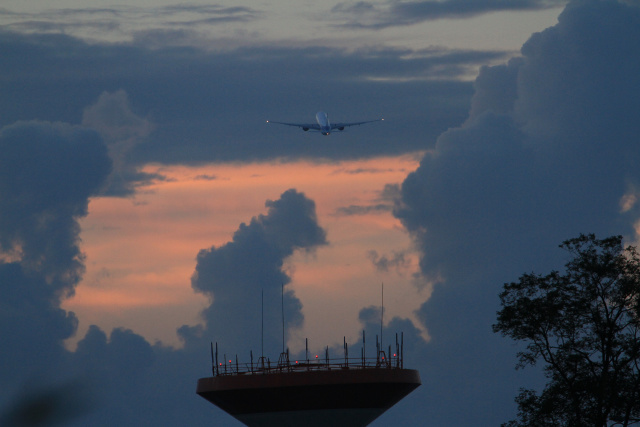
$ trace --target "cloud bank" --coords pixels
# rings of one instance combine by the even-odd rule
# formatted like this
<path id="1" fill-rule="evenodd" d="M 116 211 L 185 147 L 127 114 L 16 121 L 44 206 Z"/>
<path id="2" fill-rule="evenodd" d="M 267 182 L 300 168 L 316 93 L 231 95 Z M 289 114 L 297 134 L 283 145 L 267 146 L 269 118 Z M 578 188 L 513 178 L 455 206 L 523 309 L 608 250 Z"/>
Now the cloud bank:
<path id="1" fill-rule="evenodd" d="M 3 340 L 0 368 L 0 376 L 10 391 L 15 382 L 45 370 L 44 359 L 55 365 L 66 355 L 61 342 L 75 333 L 77 319 L 74 314 L 60 309 L 60 302 L 73 294 L 84 270 L 84 258 L 79 246 L 80 228 L 77 221 L 87 214 L 89 197 L 99 192 L 111 167 L 106 147 L 98 134 L 94 131 L 59 123 L 31 121 L 18 123 L 3 128 L 0 132 L 0 256 L 0 330 Z"/>
<path id="2" fill-rule="evenodd" d="M 558 268 L 562 263 L 557 244 L 584 231 L 604 236 L 621 233 L 634 240 L 638 209 L 630 204 L 622 211 L 620 202 L 637 189 L 640 121 L 632 119 L 640 109 L 640 8 L 623 2 L 583 1 L 571 3 L 559 17 L 559 24 L 533 36 L 522 48 L 522 56 L 504 65 L 483 68 L 475 83 L 476 87 L 469 118 L 463 126 L 443 133 L 417 169 L 402 183 L 402 200 L 394 212 L 415 239 L 421 251 L 420 265 L 424 276 L 441 281 L 419 312 L 431 336 L 429 365 L 434 367 L 432 388 L 447 392 L 428 394 L 436 425 L 443 425 L 450 415 L 441 410 L 454 395 L 470 404 L 458 417 L 457 425 L 488 424 L 508 420 L 490 416 L 513 396 L 513 386 L 532 380 L 527 372 L 513 378 L 501 365 L 515 365 L 515 349 L 493 337 L 489 328 L 495 318 L 497 295 L 503 283 L 525 272 Z M 450 373 L 441 377 L 435 369 Z"/>
<path id="3" fill-rule="evenodd" d="M 267 204 L 268 212 L 239 227 L 230 243 L 200 251 L 192 286 L 212 298 L 203 315 L 204 326 L 180 328 L 186 346 L 180 350 L 149 343 L 134 331 L 118 328 L 108 333 L 92 326 L 73 353 L 65 349 L 62 342 L 76 332 L 77 318 L 59 307 L 61 300 L 72 293 L 84 269 L 77 220 L 86 215 L 88 199 L 104 189 L 112 169 L 109 144 L 146 134 L 128 130 L 113 141 L 91 129 L 54 122 L 79 123 L 79 113 L 88 105 L 85 124 L 100 128 L 108 116 L 103 108 L 115 104 L 119 120 L 130 119 L 134 129 L 146 129 L 146 119 L 158 126 L 125 156 L 132 165 L 155 161 L 189 162 L 273 158 L 292 151 L 293 155 L 342 158 L 429 149 L 419 168 L 405 179 L 395 213 L 421 250 L 421 274 L 437 281 L 432 295 L 417 314 L 430 334 L 430 343 L 421 342 L 417 329 L 406 319 L 392 319 L 384 333 L 389 337 L 391 326 L 404 331 L 409 365 L 420 369 L 424 385 L 388 414 L 401 425 L 496 425 L 513 417 L 516 388 L 536 382 L 535 372 L 514 372 L 516 348 L 491 333 L 501 285 L 525 271 L 549 270 L 563 264 L 556 244 L 581 232 L 634 236 L 637 208 L 640 81 L 640 8 L 629 2 L 587 0 L 570 3 L 555 26 L 533 36 L 522 48 L 522 55 L 503 65 L 483 68 L 475 83 L 475 94 L 469 107 L 470 85 L 454 81 L 429 83 L 413 78 L 429 67 L 429 60 L 404 61 L 399 51 L 351 54 L 329 50 L 297 50 L 244 51 L 208 56 L 195 51 L 154 53 L 136 46 L 90 46 L 65 36 L 17 36 L 3 32 L 1 39 L 3 83 L 0 171 L 0 328 L 4 340 L 0 352 L 0 420 L 4 426 L 24 422 L 24 410 L 52 395 L 50 414 L 73 425 L 236 425 L 234 421 L 194 394 L 195 380 L 210 374 L 209 341 L 218 339 L 235 352 L 245 350 L 233 337 L 248 332 L 257 344 L 258 292 L 263 289 L 271 307 L 279 307 L 280 289 L 291 280 L 285 261 L 295 250 L 310 250 L 327 241 L 316 219 L 313 201 L 293 189 Z M 420 117 L 442 106 L 444 119 L 430 133 L 414 126 L 409 134 L 358 137 L 345 154 L 344 143 L 315 150 L 288 138 L 271 145 L 262 128 L 239 139 L 237 129 L 279 107 L 283 114 L 296 114 L 326 83 L 335 83 L 345 99 L 356 99 L 364 93 L 375 93 L 400 111 L 410 104 Z M 295 294 L 287 289 L 285 300 L 289 331 L 301 322 L 303 311 Z M 364 75 L 375 64 L 381 76 L 410 76 L 411 84 L 374 83 Z M 359 316 L 369 338 L 378 331 L 377 307 L 365 307 Z M 371 261 L 381 268 L 402 266 L 402 259 L 371 254 Z M 274 70 L 294 64 L 294 77 L 287 83 Z M 253 316 L 231 309 L 237 304 L 254 305 Z M 222 123 L 217 134 L 205 125 L 214 117 Z M 257 68 L 270 80 L 250 81 Z M 369 96 L 348 106 L 372 104 Z M 50 121 L 18 122 L 36 116 Z M 176 77 L 176 57 L 184 73 Z M 344 69 L 339 78 L 326 71 Z M 319 86 L 309 88 L 310 77 Z"/>
<path id="4" fill-rule="evenodd" d="M 152 162 L 168 164 L 190 164 L 206 162 L 257 161 L 276 159 L 349 159 L 415 152 L 433 145 L 437 136 L 448 128 L 459 125 L 465 120 L 472 92 L 472 83 L 468 80 L 480 65 L 503 59 L 506 53 L 497 51 L 479 52 L 434 48 L 417 51 L 387 48 L 351 51 L 316 46 L 295 48 L 273 45 L 214 52 L 191 47 L 177 49 L 170 46 L 151 48 L 141 42 L 128 44 L 89 44 L 65 35 L 24 35 L 0 31 L 0 72 L 4 77 L 0 102 L 0 126 L 36 117 L 43 120 L 85 124 L 106 132 L 104 136 L 112 151 L 118 146 L 117 170 L 125 170 L 121 177 L 127 178 L 130 171 L 125 165 L 139 166 Z M 333 121 L 357 121 L 384 116 L 385 121 L 322 140 L 319 136 L 291 128 L 268 126 L 266 120 L 310 122 L 318 110 L 328 111 Z M 114 182 L 111 194 L 122 194 L 127 188 Z M 344 144 L 343 136 L 349 137 L 349 144 Z M 285 77 L 281 69 L 290 70 Z"/>

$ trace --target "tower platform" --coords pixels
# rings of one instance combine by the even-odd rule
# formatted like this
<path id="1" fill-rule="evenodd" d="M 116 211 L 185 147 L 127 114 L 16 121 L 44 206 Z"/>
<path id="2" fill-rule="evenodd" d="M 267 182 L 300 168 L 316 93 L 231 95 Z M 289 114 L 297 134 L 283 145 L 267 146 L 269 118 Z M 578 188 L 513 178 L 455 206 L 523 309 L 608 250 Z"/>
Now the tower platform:
<path id="1" fill-rule="evenodd" d="M 264 363 L 246 365 L 242 368 L 237 363 L 216 364 L 213 377 L 198 379 L 197 394 L 206 399 L 249 427 L 292 426 L 309 426 L 362 427 L 368 425 L 421 384 L 418 371 L 402 368 L 401 358 L 385 359 L 383 351 L 379 357 L 370 361 L 363 358 L 330 360 L 326 359 L 289 363 L 288 353 L 283 353 L 278 364 Z"/>

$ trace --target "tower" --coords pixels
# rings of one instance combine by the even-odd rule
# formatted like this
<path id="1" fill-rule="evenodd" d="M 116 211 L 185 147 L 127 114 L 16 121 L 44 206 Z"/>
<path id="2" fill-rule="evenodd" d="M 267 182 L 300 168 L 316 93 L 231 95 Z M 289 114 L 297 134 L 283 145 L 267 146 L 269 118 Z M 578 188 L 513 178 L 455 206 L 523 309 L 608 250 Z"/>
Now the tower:
<path id="1" fill-rule="evenodd" d="M 420 385 L 420 377 L 417 370 L 403 369 L 403 346 L 396 335 L 396 351 L 392 354 L 390 345 L 387 353 L 377 344 L 376 358 L 365 358 L 363 331 L 363 347 L 359 358 L 349 358 L 347 344 L 345 339 L 343 358 L 330 358 L 328 347 L 323 358 L 316 356 L 310 360 L 307 351 L 305 360 L 290 361 L 288 350 L 282 353 L 276 364 L 261 356 L 257 363 L 239 364 L 237 358 L 218 362 L 217 343 L 215 354 L 212 347 L 213 377 L 199 378 L 196 393 L 206 399 L 249 427 L 292 426 L 310 426 L 361 427 L 369 424 Z"/>

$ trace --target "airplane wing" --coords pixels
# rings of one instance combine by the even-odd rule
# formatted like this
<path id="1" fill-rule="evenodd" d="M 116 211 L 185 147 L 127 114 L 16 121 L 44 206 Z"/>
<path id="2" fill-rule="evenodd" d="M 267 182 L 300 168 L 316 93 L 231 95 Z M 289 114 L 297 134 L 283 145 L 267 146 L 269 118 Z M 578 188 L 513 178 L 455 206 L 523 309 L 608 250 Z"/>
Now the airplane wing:
<path id="1" fill-rule="evenodd" d="M 267 123 L 271 123 L 280 124 L 302 128 L 305 131 L 311 130 L 315 130 L 319 131 L 320 130 L 320 126 L 316 123 L 312 124 L 306 124 L 292 123 L 273 121 L 267 120 Z"/>
<path id="2" fill-rule="evenodd" d="M 359 122 L 345 123 L 333 123 L 332 122 L 331 127 L 332 131 L 334 129 L 343 130 L 345 127 L 354 126 L 380 121 L 384 121 L 383 117 L 380 119 L 371 120 Z"/>

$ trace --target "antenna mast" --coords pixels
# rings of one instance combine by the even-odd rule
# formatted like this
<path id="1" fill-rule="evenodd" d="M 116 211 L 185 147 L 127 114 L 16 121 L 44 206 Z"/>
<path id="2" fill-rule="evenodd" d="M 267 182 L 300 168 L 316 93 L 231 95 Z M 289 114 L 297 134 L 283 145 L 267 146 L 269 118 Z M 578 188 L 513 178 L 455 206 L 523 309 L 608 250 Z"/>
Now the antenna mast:
<path id="1" fill-rule="evenodd" d="M 263 360 L 264 356 L 264 347 L 263 343 L 264 327 L 264 289 L 262 289 L 261 292 L 261 357 Z"/>
<path id="2" fill-rule="evenodd" d="M 382 341 L 383 327 L 384 307 L 384 285 L 382 282 L 381 291 L 381 305 L 382 303 L 381 310 L 381 316 L 380 331 L 381 329 L 380 336 L 380 347 L 382 350 Z"/>
<path id="3" fill-rule="evenodd" d="M 281 304 L 282 324 L 282 353 L 286 352 L 285 351 L 285 328 L 284 307 L 284 283 L 282 283 L 281 290 Z"/>

